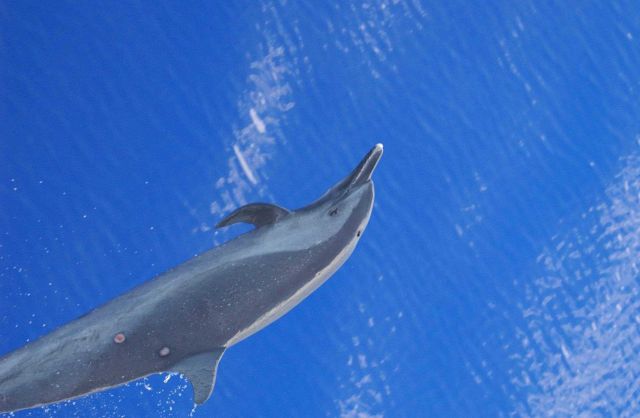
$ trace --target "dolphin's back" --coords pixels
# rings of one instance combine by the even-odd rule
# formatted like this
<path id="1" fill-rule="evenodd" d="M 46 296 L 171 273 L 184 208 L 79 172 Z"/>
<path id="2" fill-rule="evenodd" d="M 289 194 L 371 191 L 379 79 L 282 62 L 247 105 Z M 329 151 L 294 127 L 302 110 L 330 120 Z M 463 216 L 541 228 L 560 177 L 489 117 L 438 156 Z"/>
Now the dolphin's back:
<path id="1" fill-rule="evenodd" d="M 326 266 L 321 260 L 334 257 L 341 245 L 335 239 L 307 248 L 258 251 L 246 251 L 259 236 L 248 234 L 205 253 L 142 285 L 47 335 L 5 356 L 0 359 L 0 411 L 15 410 L 71 398 L 127 382 L 156 372 L 171 371 L 174 365 L 191 356 L 233 344 L 264 327 L 288 311 L 294 304 L 285 304 Z M 122 334 L 125 339 L 123 343 L 115 343 L 116 334 Z M 302 298 L 322 283 L 314 283 Z M 166 356 L 158 354 L 165 348 L 171 353 Z"/>

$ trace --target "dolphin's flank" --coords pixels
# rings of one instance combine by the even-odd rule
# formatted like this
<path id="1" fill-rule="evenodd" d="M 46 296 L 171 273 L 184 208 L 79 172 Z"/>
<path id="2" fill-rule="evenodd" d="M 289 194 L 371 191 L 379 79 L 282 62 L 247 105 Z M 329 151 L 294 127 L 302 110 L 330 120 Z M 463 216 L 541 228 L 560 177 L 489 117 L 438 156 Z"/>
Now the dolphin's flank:
<path id="1" fill-rule="evenodd" d="M 172 372 L 183 374 L 192 384 L 195 403 L 200 404 L 208 399 L 213 389 L 218 362 L 227 348 L 260 330 L 289 311 L 329 278 L 350 256 L 369 220 L 374 198 L 374 189 L 371 176 L 382 154 L 383 146 L 375 145 L 353 171 L 310 205 L 291 211 L 271 204 L 255 203 L 239 208 L 218 223 L 218 228 L 240 222 L 253 224 L 255 229 L 204 253 L 149 281 L 47 335 L 0 358 L 0 412 L 9 412 L 70 399 L 118 385 L 155 373 Z"/>

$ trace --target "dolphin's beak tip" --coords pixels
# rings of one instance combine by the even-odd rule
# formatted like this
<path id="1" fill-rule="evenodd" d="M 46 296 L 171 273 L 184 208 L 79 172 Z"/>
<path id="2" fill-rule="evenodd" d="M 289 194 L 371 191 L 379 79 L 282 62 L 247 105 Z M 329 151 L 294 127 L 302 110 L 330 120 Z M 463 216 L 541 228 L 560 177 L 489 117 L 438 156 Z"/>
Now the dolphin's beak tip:
<path id="1" fill-rule="evenodd" d="M 383 153 L 384 148 L 382 143 L 377 143 L 370 152 L 368 156 L 369 159 L 373 161 L 373 166 L 371 169 L 372 172 Z"/>
<path id="2" fill-rule="evenodd" d="M 382 143 L 376 143 L 369 153 L 369 155 L 374 156 L 378 156 L 378 158 L 382 155 L 383 151 L 384 148 Z"/>

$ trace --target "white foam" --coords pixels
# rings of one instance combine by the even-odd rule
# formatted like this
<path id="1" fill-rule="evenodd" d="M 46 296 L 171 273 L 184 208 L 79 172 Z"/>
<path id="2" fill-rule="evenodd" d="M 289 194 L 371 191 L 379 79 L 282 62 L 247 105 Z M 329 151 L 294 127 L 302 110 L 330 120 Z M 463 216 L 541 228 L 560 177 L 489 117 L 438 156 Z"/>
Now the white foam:
<path id="1" fill-rule="evenodd" d="M 234 123 L 233 136 L 230 143 L 233 153 L 227 157 L 228 171 L 215 181 L 216 197 L 210 205 L 210 213 L 218 219 L 226 213 L 259 197 L 263 200 L 269 200 L 267 184 L 259 179 L 263 178 L 262 172 L 275 150 L 273 145 L 285 141 L 284 134 L 278 127 L 282 114 L 290 110 L 294 105 L 290 80 L 295 76 L 286 49 L 276 45 L 272 39 L 267 39 L 268 50 L 266 54 L 249 64 L 250 73 L 247 79 L 247 87 L 238 99 L 238 120 Z M 202 231 L 202 228 L 194 228 L 194 231 Z"/>
<path id="2" fill-rule="evenodd" d="M 258 181 L 254 175 L 242 153 L 237 144 L 234 144 L 233 147 L 234 152 L 246 176 L 251 183 L 255 185 Z"/>
<path id="3" fill-rule="evenodd" d="M 261 134 L 264 134 L 266 131 L 266 126 L 264 122 L 259 116 L 254 108 L 251 108 L 249 112 L 252 122 L 257 131 Z"/>

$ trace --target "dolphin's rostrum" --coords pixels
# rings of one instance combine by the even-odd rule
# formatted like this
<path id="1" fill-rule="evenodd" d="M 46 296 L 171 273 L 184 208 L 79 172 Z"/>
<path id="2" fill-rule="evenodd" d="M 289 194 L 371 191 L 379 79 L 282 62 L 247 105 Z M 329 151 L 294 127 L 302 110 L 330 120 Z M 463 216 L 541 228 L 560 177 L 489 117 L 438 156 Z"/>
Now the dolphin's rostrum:
<path id="1" fill-rule="evenodd" d="M 173 372 L 182 374 L 192 383 L 195 403 L 201 404 L 209 398 L 214 386 L 217 364 L 226 349 L 263 328 L 286 313 L 327 280 L 350 256 L 369 220 L 374 198 L 374 190 L 371 177 L 384 148 L 378 143 L 351 173 L 309 206 L 293 211 L 270 204 L 250 204 L 238 209 L 219 222 L 218 227 L 243 222 L 253 224 L 256 228 L 198 256 L 151 280 L 43 337 L 0 358 L 0 412 L 14 411 L 77 397 L 134 380 L 154 373 Z"/>

